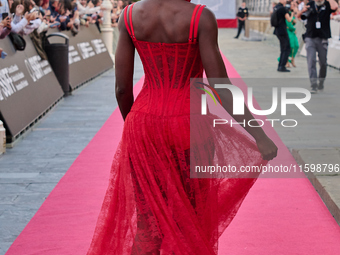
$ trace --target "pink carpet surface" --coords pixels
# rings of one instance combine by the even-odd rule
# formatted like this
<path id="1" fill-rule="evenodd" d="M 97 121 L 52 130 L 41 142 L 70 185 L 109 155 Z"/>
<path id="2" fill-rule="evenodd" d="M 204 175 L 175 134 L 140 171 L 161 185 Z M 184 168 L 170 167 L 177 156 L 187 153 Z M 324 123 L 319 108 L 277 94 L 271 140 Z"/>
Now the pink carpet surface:
<path id="1" fill-rule="evenodd" d="M 219 255 L 333 255 L 340 254 L 340 228 L 307 178 L 259 178 L 249 193 L 232 223 L 226 230 L 219 240 Z M 123 120 L 117 108 L 87 146 L 80 154 L 66 173 L 50 194 L 37 212 L 9 249 L 6 255 L 84 255 L 89 247 L 108 182 L 110 169 L 115 151 L 120 140 L 123 127 Z M 267 134 L 276 144 L 279 148 L 279 156 L 274 160 L 269 162 L 273 165 L 280 165 L 297 164 L 273 128 L 269 125 L 264 127 Z M 235 78 L 241 78 L 229 61 L 223 56 L 229 76 Z M 134 95 L 138 94 L 142 87 L 144 77 L 134 86 Z M 241 83 L 242 90 L 246 89 L 246 85 Z"/>

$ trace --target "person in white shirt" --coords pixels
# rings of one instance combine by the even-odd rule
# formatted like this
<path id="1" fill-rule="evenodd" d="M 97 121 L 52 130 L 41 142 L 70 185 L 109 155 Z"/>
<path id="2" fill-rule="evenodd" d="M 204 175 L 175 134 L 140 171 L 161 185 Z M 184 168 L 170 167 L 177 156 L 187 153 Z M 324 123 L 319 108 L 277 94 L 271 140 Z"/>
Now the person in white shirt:
<path id="1" fill-rule="evenodd" d="M 12 25 L 12 32 L 17 33 L 21 35 L 28 35 L 40 26 L 42 22 L 40 18 L 38 16 L 38 12 L 34 11 L 30 14 L 28 11 L 31 11 L 34 6 L 30 0 L 24 0 L 24 4 L 26 4 L 29 8 L 28 10 L 24 15 L 24 9 L 25 11 L 24 5 L 15 3 L 16 5 L 15 10 L 16 12 L 11 25 Z"/>
<path id="2" fill-rule="evenodd" d="M 28 13 L 28 12 L 23 15 L 24 10 L 24 6 L 18 2 L 19 3 L 16 3 L 15 11 L 15 15 L 12 21 L 11 22 L 11 32 L 15 33 L 24 34 L 28 34 L 31 32 L 41 24 L 41 19 L 39 23 L 39 21 L 33 21 L 37 18 L 36 13 Z M 12 17 L 10 10 L 11 9 L 13 4 L 13 0 L 1 0 L 0 13 L 9 13 L 10 20 Z M 2 21 L 2 15 L 0 15 L 0 21 Z M 24 1 L 28 1 L 30 0 L 26 0 Z"/>
<path id="3" fill-rule="evenodd" d="M 305 4 L 303 0 L 298 0 L 298 9 L 300 12 L 303 8 Z"/>
<path id="4" fill-rule="evenodd" d="M 83 4 L 78 0 L 76 1 L 77 5 L 77 8 L 79 12 L 79 15 L 89 14 L 93 14 L 100 11 L 101 10 L 101 6 L 97 6 L 95 8 L 93 4 L 89 2 L 89 4 L 84 6 L 84 2 L 86 3 L 86 1 L 81 1 L 83 2 Z"/>
<path id="5" fill-rule="evenodd" d="M 298 0 L 298 11 L 300 11 L 304 8 L 305 4 L 304 0 Z M 304 25 L 305 27 L 307 23 L 307 20 L 301 20 L 301 21 Z"/>

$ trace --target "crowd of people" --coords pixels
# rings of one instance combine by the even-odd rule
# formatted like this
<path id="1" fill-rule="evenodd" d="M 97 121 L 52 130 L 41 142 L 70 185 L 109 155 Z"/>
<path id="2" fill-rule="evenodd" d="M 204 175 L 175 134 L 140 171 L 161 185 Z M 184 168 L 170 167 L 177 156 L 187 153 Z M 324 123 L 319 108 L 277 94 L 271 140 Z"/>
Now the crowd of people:
<path id="1" fill-rule="evenodd" d="M 282 72 L 290 72 L 289 68 L 292 66 L 296 68 L 295 57 L 300 47 L 298 38 L 296 32 L 296 25 L 298 20 L 302 22 L 305 28 L 305 32 L 302 37 L 305 44 L 307 59 L 308 71 L 311 84 L 311 93 L 314 94 L 319 90 L 323 90 L 327 71 L 327 63 L 328 39 L 331 38 L 330 19 L 340 21 L 340 9 L 338 3 L 339 0 L 280 0 L 277 2 L 273 1 L 270 12 L 271 16 L 271 25 L 275 28 L 274 33 L 277 37 L 280 43 L 280 55 L 278 59 L 278 66 L 277 71 Z M 238 25 L 238 30 L 237 35 L 233 38 L 237 39 L 245 25 L 245 21 L 248 17 L 249 13 L 245 2 L 243 2 L 237 13 Z M 316 68 L 317 54 L 318 56 L 320 69 L 318 75 Z"/>
<path id="2" fill-rule="evenodd" d="M 295 25 L 297 20 L 302 20 L 306 30 L 302 36 L 305 44 L 309 77 L 311 84 L 311 93 L 314 94 L 319 90 L 323 90 L 327 71 L 327 63 L 328 39 L 331 38 L 330 19 L 340 19 L 340 13 L 338 4 L 336 0 L 317 0 L 313 1 L 293 0 L 294 1 L 279 0 L 279 3 L 273 3 L 273 10 L 271 16 L 271 23 L 275 28 L 274 33 L 277 37 L 280 43 L 280 54 L 278 68 L 277 70 L 281 72 L 290 72 L 288 68 L 291 64 L 295 67 L 294 58 L 299 48 L 299 42 L 295 32 Z M 316 68 L 317 54 L 318 56 L 320 69 L 318 74 Z"/>
<path id="3" fill-rule="evenodd" d="M 95 23 L 100 32 L 100 24 L 102 23 L 103 17 L 102 0 L 0 0 L 0 40 L 11 34 L 15 34 L 15 36 L 31 35 L 39 38 L 39 36 L 46 32 L 50 28 L 57 28 L 61 31 L 70 30 L 75 37 L 78 34 L 80 25 L 88 26 L 92 23 Z M 125 6 L 131 4 L 131 1 L 115 0 L 110 0 L 113 6 L 111 13 L 112 26 L 116 26 L 120 15 Z M 8 54 L 0 48 L 0 52 L 1 58 L 5 58 Z"/>

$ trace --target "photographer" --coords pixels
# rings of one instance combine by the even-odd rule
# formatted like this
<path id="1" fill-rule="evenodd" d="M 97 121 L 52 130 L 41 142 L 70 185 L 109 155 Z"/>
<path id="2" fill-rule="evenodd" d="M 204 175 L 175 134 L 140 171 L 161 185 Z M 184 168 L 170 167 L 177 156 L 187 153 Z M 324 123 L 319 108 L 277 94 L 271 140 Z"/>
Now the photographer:
<path id="1" fill-rule="evenodd" d="M 280 43 L 280 60 L 279 62 L 277 71 L 282 72 L 289 72 L 291 71 L 286 68 L 286 64 L 288 60 L 290 52 L 290 43 L 287 31 L 286 20 L 291 23 L 293 14 L 289 14 L 289 8 L 286 8 L 286 0 L 280 0 L 278 4 L 274 7 L 274 11 L 272 12 L 277 12 L 273 15 L 277 15 L 278 23 L 278 24 L 275 28 L 274 33 L 277 37 Z"/>
<path id="2" fill-rule="evenodd" d="M 328 42 L 328 38 L 331 38 L 330 21 L 330 17 L 331 13 L 336 11 L 339 5 L 333 0 L 317 0 L 310 2 L 299 12 L 297 16 L 303 20 L 307 20 L 306 30 L 305 44 L 307 56 L 308 71 L 312 89 L 311 88 L 311 93 L 314 94 L 319 90 L 323 90 L 324 86 L 324 81 L 326 77 L 327 69 L 327 58 Z M 318 82 L 316 66 L 316 52 L 318 53 L 319 63 L 320 67 L 319 74 L 319 85 Z"/>

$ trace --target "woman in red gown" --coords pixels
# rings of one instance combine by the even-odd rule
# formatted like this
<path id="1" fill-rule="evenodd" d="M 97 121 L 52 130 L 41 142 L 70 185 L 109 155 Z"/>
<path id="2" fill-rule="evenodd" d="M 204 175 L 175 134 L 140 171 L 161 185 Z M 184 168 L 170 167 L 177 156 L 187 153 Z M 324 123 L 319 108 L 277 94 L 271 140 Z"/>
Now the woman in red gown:
<path id="1" fill-rule="evenodd" d="M 123 134 L 112 164 L 110 182 L 104 200 L 88 255 L 216 255 L 218 251 L 218 239 L 234 217 L 241 204 L 256 178 L 190 178 L 190 126 L 195 119 L 190 119 L 190 78 L 202 78 L 204 68 L 208 78 L 228 78 L 217 44 L 217 26 L 214 14 L 204 6 L 193 4 L 183 0 L 144 0 L 126 7 L 119 20 L 120 35 L 116 55 L 116 95 L 122 115 L 125 120 Z M 196 121 L 195 126 L 196 134 L 201 135 L 208 134 L 208 139 L 203 139 L 203 144 L 195 146 L 209 162 L 239 166 L 244 165 L 263 165 L 277 155 L 277 147 L 265 134 L 261 128 L 244 128 L 257 140 L 255 142 L 236 129 L 227 127 L 213 129 L 203 121 Z M 142 90 L 134 102 L 133 93 L 133 77 L 135 48 L 139 54 L 144 67 L 145 79 Z M 218 91 L 225 109 L 231 113 L 232 98 L 229 91 Z M 233 116 L 236 121 L 254 119 L 247 108 L 244 115 Z"/>

